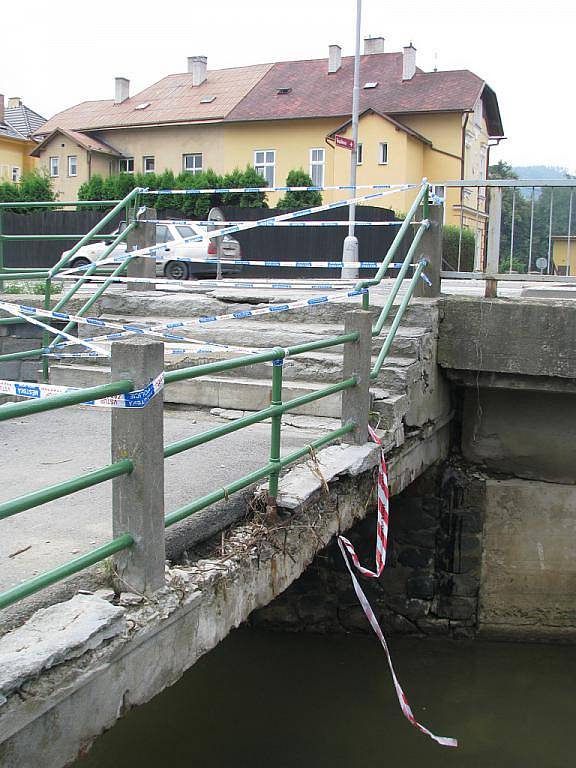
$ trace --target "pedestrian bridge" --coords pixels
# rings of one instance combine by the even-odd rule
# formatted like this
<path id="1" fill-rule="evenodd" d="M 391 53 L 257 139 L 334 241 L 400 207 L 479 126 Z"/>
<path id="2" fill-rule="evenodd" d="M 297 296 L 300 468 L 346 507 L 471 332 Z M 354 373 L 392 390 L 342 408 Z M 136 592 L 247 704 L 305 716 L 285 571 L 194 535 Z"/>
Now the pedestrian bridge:
<path id="1" fill-rule="evenodd" d="M 374 473 L 380 450 L 366 434 L 369 421 L 375 426 L 387 459 L 391 495 L 391 560 L 379 583 L 382 616 L 417 631 L 573 637 L 576 620 L 570 601 L 576 570 L 570 554 L 574 543 L 574 467 L 575 304 L 568 299 L 510 299 L 440 296 L 440 211 L 429 206 L 394 281 L 383 277 L 395 251 L 389 252 L 374 280 L 345 289 L 363 308 L 342 307 L 341 299 L 310 304 L 295 291 L 292 312 L 269 312 L 278 302 L 273 292 L 242 295 L 221 288 L 171 294 L 119 291 L 92 303 L 94 318 L 120 339 L 81 337 L 97 345 L 112 341 L 110 354 L 52 359 L 48 381 L 32 400 L 3 404 L 0 417 L 5 424 L 67 412 L 80 421 L 89 410 L 110 421 L 110 464 L 14 498 L 13 488 L 0 505 L 0 515 L 12 523 L 44 503 L 53 503 L 112 479 L 112 539 L 88 552 L 3 590 L 0 602 L 15 629 L 0 638 L 0 756 L 5 766 L 29 765 L 42 748 L 45 766 L 64 766 L 122 714 L 176 681 L 188 667 L 258 609 L 261 620 L 274 624 L 273 602 L 277 596 L 298 613 L 298 597 L 290 587 L 343 530 L 361 545 L 366 515 L 374 535 Z M 242 435 L 248 443 L 266 441 L 263 464 L 166 509 L 165 462 L 184 455 L 179 477 L 217 475 L 216 464 L 230 462 L 224 448 L 204 460 L 196 458 L 206 444 Z M 165 438 L 164 406 L 176 408 L 216 408 L 208 430 Z M 20 316 L 53 323 L 58 333 L 87 315 L 59 317 L 53 311 L 19 306 Z M 230 311 L 211 347 L 207 346 L 203 320 L 225 303 Z M 163 344 L 191 344 L 185 353 L 166 357 Z M 45 593 L 53 606 L 27 618 Z M 178 322 L 184 340 L 153 336 L 171 333 Z M 400 240 L 426 195 L 417 197 Z M 306 434 L 286 433 L 305 418 Z M 79 404 L 107 399 L 109 410 Z M 254 301 L 269 307 L 261 315 L 252 311 Z M 101 562 L 113 563 L 96 572 L 88 569 Z M 68 583 L 76 594 L 63 602 Z M 455 465 L 452 454 L 458 453 L 465 468 Z"/>

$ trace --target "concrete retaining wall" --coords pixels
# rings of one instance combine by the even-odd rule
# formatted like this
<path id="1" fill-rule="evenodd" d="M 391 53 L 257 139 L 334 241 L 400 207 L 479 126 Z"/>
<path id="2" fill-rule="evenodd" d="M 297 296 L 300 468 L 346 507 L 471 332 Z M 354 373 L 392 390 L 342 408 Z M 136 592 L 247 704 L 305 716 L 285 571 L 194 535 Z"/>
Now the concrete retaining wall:
<path id="1" fill-rule="evenodd" d="M 486 504 L 479 620 L 482 631 L 493 636 L 529 639 L 576 639 L 576 558 L 576 491 L 574 486 L 514 479 L 504 480 L 489 479 L 486 484 Z"/>

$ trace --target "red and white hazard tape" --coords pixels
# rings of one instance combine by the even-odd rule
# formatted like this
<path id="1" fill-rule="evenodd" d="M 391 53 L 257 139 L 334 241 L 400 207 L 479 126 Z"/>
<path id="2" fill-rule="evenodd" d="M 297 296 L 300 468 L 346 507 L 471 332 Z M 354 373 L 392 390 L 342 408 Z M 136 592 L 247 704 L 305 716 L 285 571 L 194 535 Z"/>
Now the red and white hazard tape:
<path id="1" fill-rule="evenodd" d="M 452 747 L 458 747 L 457 739 L 435 735 L 417 721 L 409 705 L 405 694 L 401 687 L 393 667 L 390 653 L 383 633 L 367 598 L 362 589 L 350 564 L 350 557 L 355 567 L 362 575 L 372 578 L 379 578 L 385 566 L 387 547 L 389 512 L 389 490 L 386 464 L 381 442 L 374 430 L 369 427 L 370 437 L 380 446 L 378 480 L 377 485 L 377 527 L 376 550 L 376 570 L 373 571 L 362 566 L 350 541 L 342 535 L 338 535 L 338 543 L 352 580 L 355 592 L 371 626 L 380 641 L 385 653 L 391 673 L 395 689 L 401 709 L 404 715 L 413 726 L 443 746 Z"/>

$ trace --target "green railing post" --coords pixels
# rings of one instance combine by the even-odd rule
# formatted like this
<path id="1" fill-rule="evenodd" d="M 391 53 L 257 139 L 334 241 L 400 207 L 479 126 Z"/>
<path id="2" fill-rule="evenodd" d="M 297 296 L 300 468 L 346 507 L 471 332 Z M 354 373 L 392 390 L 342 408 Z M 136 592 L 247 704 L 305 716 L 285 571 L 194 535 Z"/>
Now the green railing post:
<path id="1" fill-rule="evenodd" d="M 282 414 L 280 413 L 271 417 L 271 440 L 269 462 L 274 468 L 270 473 L 269 480 L 269 495 L 275 502 L 277 498 L 280 467 L 281 431 L 281 426 Z M 273 361 L 272 378 L 272 385 L 271 406 L 282 405 L 283 358 L 280 358 Z"/>
<path id="2" fill-rule="evenodd" d="M 48 277 L 45 284 L 44 299 L 44 309 L 50 310 L 51 298 L 51 279 Z M 47 357 L 43 355 L 42 360 L 42 381 L 46 383 L 49 381 L 49 361 Z M 52 337 L 48 331 L 43 331 L 42 336 L 42 347 L 47 348 L 50 343 Z"/>

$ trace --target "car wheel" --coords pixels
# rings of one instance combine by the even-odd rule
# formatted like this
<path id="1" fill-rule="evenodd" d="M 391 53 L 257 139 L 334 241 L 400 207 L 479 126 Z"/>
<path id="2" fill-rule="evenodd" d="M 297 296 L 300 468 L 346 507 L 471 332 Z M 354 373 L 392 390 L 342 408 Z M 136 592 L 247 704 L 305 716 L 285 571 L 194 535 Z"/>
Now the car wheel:
<path id="1" fill-rule="evenodd" d="M 75 259 L 70 266 L 74 268 L 82 267 L 90 265 L 92 263 L 89 259 L 82 257 Z"/>
<path id="2" fill-rule="evenodd" d="M 181 261 L 170 261 L 165 265 L 164 273 L 167 278 L 177 280 L 188 280 L 190 275 L 188 265 Z"/>

